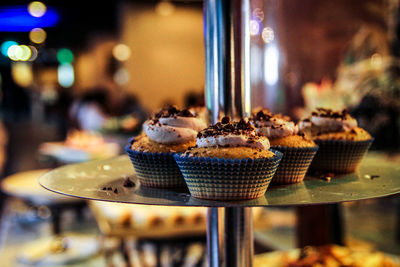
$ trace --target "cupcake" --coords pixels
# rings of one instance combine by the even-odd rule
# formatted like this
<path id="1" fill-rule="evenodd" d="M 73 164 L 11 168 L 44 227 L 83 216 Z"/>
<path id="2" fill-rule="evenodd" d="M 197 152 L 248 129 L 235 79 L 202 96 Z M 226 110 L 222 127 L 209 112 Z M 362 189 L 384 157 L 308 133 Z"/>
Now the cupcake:
<path id="1" fill-rule="evenodd" d="M 173 157 L 175 153 L 182 152 L 195 145 L 197 133 L 207 126 L 204 121 L 198 118 L 192 111 L 186 110 L 179 110 L 174 107 L 163 108 L 150 119 L 144 122 L 143 127 L 144 133 L 137 137 L 131 140 L 131 144 L 125 148 L 131 160 L 137 175 L 142 185 L 152 187 L 164 188 L 185 187 L 185 182 Z"/>
<path id="2" fill-rule="evenodd" d="M 311 162 L 315 155 L 318 149 L 318 147 L 313 141 L 302 134 L 299 134 L 297 125 L 286 116 L 279 114 L 274 114 L 265 110 L 261 110 L 254 114 L 250 119 L 251 124 L 256 127 L 256 132 L 268 137 L 272 148 L 283 153 L 283 157 L 271 183 L 274 184 L 283 184 L 296 183 L 303 180 Z"/>
<path id="3" fill-rule="evenodd" d="M 258 198 L 264 195 L 280 161 L 282 156 L 281 152 L 269 150 L 270 147 L 268 138 L 257 134 L 254 127 L 248 121 L 231 122 L 228 117 L 224 117 L 222 121 L 203 130 L 198 133 L 196 141 L 196 146 L 187 150 L 185 153 L 173 155 L 185 179 L 187 185 L 192 196 L 203 199 L 220 200 L 241 200 Z"/>
<path id="4" fill-rule="evenodd" d="M 373 139 L 369 133 L 363 129 L 358 127 L 357 122 L 353 117 L 351 117 L 347 110 L 337 111 L 333 111 L 330 109 L 318 108 L 309 118 L 302 120 L 299 124 L 300 131 L 311 138 L 314 142 L 318 144 L 319 149 L 310 167 L 311 171 L 335 173 L 350 173 L 357 170 L 363 157 L 367 152 L 373 141 Z"/>

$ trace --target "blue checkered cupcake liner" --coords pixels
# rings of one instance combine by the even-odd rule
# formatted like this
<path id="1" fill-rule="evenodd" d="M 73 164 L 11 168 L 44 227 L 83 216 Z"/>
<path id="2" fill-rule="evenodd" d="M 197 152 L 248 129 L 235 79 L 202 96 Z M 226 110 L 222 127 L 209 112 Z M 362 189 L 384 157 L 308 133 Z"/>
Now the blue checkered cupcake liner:
<path id="1" fill-rule="evenodd" d="M 125 149 L 132 163 L 136 173 L 141 185 L 149 187 L 160 188 L 179 188 L 186 187 L 186 185 L 182 175 L 173 157 L 174 153 L 161 153 L 143 152 L 132 150 L 129 145 L 125 147 Z"/>
<path id="2" fill-rule="evenodd" d="M 331 140 L 313 140 L 320 147 L 314 158 L 310 166 L 309 171 L 312 172 L 337 173 L 349 173 L 357 171 L 360 164 L 364 156 L 373 142 L 374 138 L 364 141 Z"/>
<path id="3" fill-rule="evenodd" d="M 264 195 L 277 168 L 282 157 L 282 152 L 271 150 L 276 155 L 270 158 L 250 159 L 229 159 L 205 157 L 194 157 L 181 154 L 175 154 L 174 157 L 184 177 L 185 181 L 192 196 L 197 198 L 215 200 L 239 200 L 254 199 Z"/>
<path id="4" fill-rule="evenodd" d="M 270 184 L 288 184 L 297 183 L 303 181 L 309 167 L 312 161 L 318 150 L 318 146 L 310 147 L 293 147 L 275 146 L 270 147 L 283 153 L 283 157 L 275 174 Z"/>

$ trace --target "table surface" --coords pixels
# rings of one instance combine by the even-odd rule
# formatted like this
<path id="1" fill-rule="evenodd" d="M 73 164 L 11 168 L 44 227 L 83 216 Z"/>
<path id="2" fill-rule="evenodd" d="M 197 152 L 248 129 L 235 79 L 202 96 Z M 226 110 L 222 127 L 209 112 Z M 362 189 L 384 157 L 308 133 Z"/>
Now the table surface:
<path id="1" fill-rule="evenodd" d="M 48 190 L 65 195 L 94 200 L 151 205 L 184 206 L 225 207 L 287 206 L 335 203 L 380 197 L 400 193 L 400 164 L 389 161 L 385 155 L 376 153 L 369 153 L 362 162 L 359 171 L 355 173 L 337 176 L 328 181 L 319 177 L 307 176 L 304 181 L 296 184 L 277 186 L 270 186 L 264 196 L 254 200 L 238 201 L 215 201 L 198 199 L 193 197 L 185 190 L 180 191 L 168 189 L 157 189 L 141 186 L 135 175 L 134 170 L 127 156 L 121 156 L 106 160 L 101 160 L 63 166 L 43 175 L 39 180 L 40 184 Z M 130 188 L 123 187 L 123 181 L 128 178 L 135 182 L 135 186 Z M 111 188 L 111 190 L 102 190 L 105 188 Z"/>
<path id="2" fill-rule="evenodd" d="M 7 177 L 2 180 L 0 186 L 1 190 L 9 195 L 30 201 L 37 205 L 45 205 L 65 203 L 75 203 L 78 199 L 54 193 L 47 190 L 40 186 L 38 182 L 39 177 L 46 173 L 50 171 L 50 169 L 38 169 L 40 170 L 35 170 L 16 173 Z"/>

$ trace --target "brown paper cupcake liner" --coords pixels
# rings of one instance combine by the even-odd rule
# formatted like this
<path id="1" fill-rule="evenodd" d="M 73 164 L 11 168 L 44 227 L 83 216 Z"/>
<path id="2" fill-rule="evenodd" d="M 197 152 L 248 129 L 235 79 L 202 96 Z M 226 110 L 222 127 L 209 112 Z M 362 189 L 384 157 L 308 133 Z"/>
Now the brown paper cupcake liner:
<path id="1" fill-rule="evenodd" d="M 283 157 L 275 174 L 270 184 L 286 184 L 297 183 L 303 181 L 309 167 L 318 149 L 318 146 L 312 147 L 292 147 L 274 146 L 270 148 L 283 152 Z"/>
<path id="2" fill-rule="evenodd" d="M 141 185 L 149 187 L 160 188 L 179 188 L 186 187 L 186 185 L 182 175 L 173 157 L 174 153 L 156 153 L 135 151 L 131 149 L 129 144 L 125 149 L 132 163 L 136 173 Z"/>
<path id="3" fill-rule="evenodd" d="M 349 173 L 357 171 L 362 159 L 367 152 L 373 141 L 373 137 L 372 139 L 364 141 L 356 141 L 334 140 L 314 140 L 319 147 L 319 149 L 312 162 L 310 168 L 310 172 L 341 173 Z"/>
<path id="4" fill-rule="evenodd" d="M 276 155 L 270 158 L 252 159 L 224 159 L 186 156 L 177 154 L 174 157 L 185 179 L 187 185 L 192 196 L 198 198 L 214 200 L 239 200 L 254 199 L 264 195 L 282 157 L 282 153 L 272 150 Z"/>

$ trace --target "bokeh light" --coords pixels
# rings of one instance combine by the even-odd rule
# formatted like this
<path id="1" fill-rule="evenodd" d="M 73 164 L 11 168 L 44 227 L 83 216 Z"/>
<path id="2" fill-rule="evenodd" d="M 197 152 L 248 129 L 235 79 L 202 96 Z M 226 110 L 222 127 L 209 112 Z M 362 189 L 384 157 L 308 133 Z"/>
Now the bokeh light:
<path id="1" fill-rule="evenodd" d="M 59 64 L 57 72 L 58 76 L 58 81 L 61 86 L 66 88 L 71 87 L 74 83 L 75 78 L 74 75 L 74 69 L 72 65 L 68 63 L 64 63 L 60 65 Z"/>
<path id="2" fill-rule="evenodd" d="M 260 32 L 260 23 L 256 20 L 250 20 L 250 34 L 253 36 L 255 36 L 259 34 Z"/>
<path id="3" fill-rule="evenodd" d="M 1 52 L 4 56 L 8 56 L 8 50 L 11 46 L 16 45 L 18 45 L 18 43 L 14 41 L 6 41 L 2 43 L 1 48 Z"/>
<path id="4" fill-rule="evenodd" d="M 31 16 L 36 17 L 41 17 L 46 13 L 47 9 L 46 5 L 44 3 L 37 1 L 32 1 L 28 6 L 28 12 L 29 12 Z"/>
<path id="5" fill-rule="evenodd" d="M 125 68 L 120 68 L 115 72 L 114 77 L 113 76 L 115 82 L 120 85 L 124 85 L 124 84 L 128 83 L 130 78 L 129 73 Z"/>
<path id="6" fill-rule="evenodd" d="M 167 1 L 162 1 L 158 3 L 155 8 L 156 13 L 162 16 L 168 16 L 172 14 L 175 10 L 175 7 L 171 2 Z"/>
<path id="7" fill-rule="evenodd" d="M 14 45 L 10 46 L 7 52 L 8 57 L 12 60 L 15 61 L 27 61 L 31 58 L 32 54 L 32 51 L 30 47 L 25 45 Z"/>
<path id="8" fill-rule="evenodd" d="M 32 61 L 36 60 L 36 59 L 38 56 L 38 49 L 37 51 L 36 47 L 32 46 L 29 46 L 29 47 L 31 51 L 31 55 L 29 59 L 28 60 L 28 61 Z"/>
<path id="9" fill-rule="evenodd" d="M 262 22 L 264 19 L 264 13 L 261 8 L 255 8 L 252 13 L 252 14 L 254 18 L 255 19 L 260 22 Z"/>
<path id="10" fill-rule="evenodd" d="M 265 43 L 269 43 L 274 40 L 274 31 L 269 27 L 265 27 L 262 32 L 262 38 Z"/>
<path id="11" fill-rule="evenodd" d="M 7 52 L 8 57 L 12 60 L 17 61 L 18 61 L 22 54 L 22 50 L 20 46 L 18 45 L 13 45 L 11 46 L 10 46 Z"/>
<path id="12" fill-rule="evenodd" d="M 123 44 L 118 44 L 113 48 L 112 53 L 115 58 L 120 61 L 125 61 L 129 58 L 131 54 L 131 50 L 130 49 L 127 45 Z"/>
<path id="13" fill-rule="evenodd" d="M 30 63 L 24 62 L 16 62 L 11 65 L 11 75 L 13 79 L 16 84 L 22 87 L 26 87 L 30 86 L 33 82 L 33 75 L 32 66 Z"/>
<path id="14" fill-rule="evenodd" d="M 29 47 L 25 45 L 20 45 L 20 50 L 21 52 L 18 59 L 22 61 L 27 61 L 31 56 L 31 51 Z"/>
<path id="15" fill-rule="evenodd" d="M 57 59 L 61 64 L 64 63 L 71 63 L 73 61 L 74 57 L 74 56 L 71 50 L 66 48 L 61 48 L 57 53 Z"/>
<path id="16" fill-rule="evenodd" d="M 29 36 L 30 40 L 34 43 L 39 44 L 43 43 L 46 39 L 47 35 L 45 31 L 41 28 L 35 28 L 30 31 Z"/>
<path id="17" fill-rule="evenodd" d="M 279 51 L 276 45 L 277 44 L 272 44 L 267 46 L 267 47 L 264 51 L 264 76 L 266 84 L 270 86 L 274 86 L 278 82 L 279 74 Z"/>

